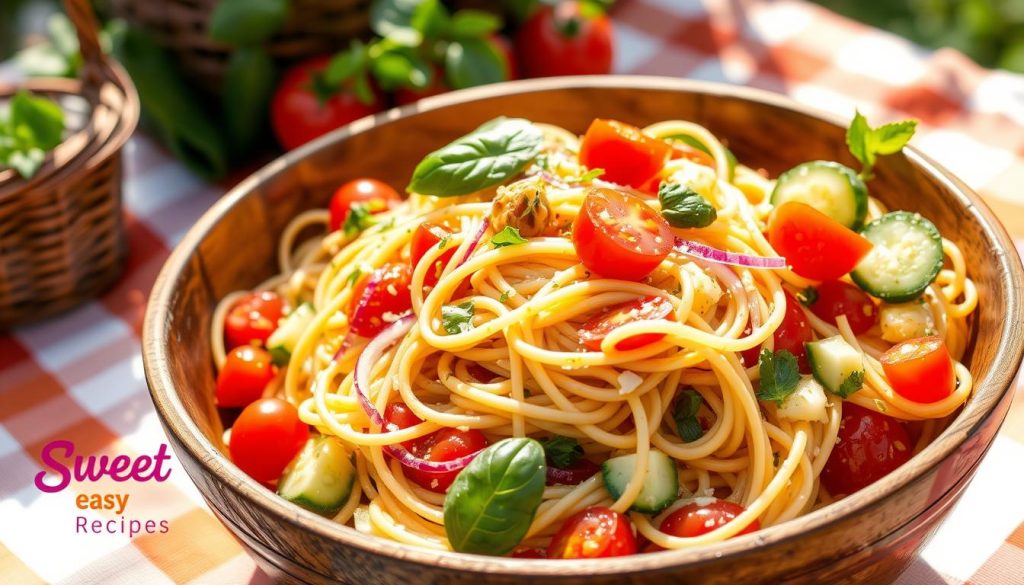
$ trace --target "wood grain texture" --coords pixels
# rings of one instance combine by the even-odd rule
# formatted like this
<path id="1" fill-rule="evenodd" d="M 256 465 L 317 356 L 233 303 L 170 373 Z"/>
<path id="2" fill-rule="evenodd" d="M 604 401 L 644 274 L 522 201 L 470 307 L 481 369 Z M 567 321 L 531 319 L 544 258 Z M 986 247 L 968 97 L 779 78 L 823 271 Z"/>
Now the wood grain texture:
<path id="1" fill-rule="evenodd" d="M 270 574 L 286 582 L 501 584 L 531 581 L 592 584 L 677 582 L 731 585 L 738 583 L 876 583 L 891 580 L 906 566 L 968 483 L 1006 414 L 1011 395 L 1008 390 L 1024 351 L 1024 338 L 1016 324 L 1021 321 L 1022 268 L 1010 239 L 975 194 L 915 150 L 879 161 L 871 191 L 889 206 L 920 211 L 963 248 L 982 297 L 968 363 L 976 379 L 976 391 L 954 423 L 931 446 L 888 477 L 853 496 L 796 520 L 706 548 L 596 561 L 532 561 L 430 552 L 359 534 L 285 502 L 244 476 L 222 455 L 221 430 L 213 406 L 213 368 L 204 336 L 216 300 L 231 290 L 252 286 L 272 273 L 272 248 L 288 220 L 302 210 L 323 206 L 336 184 L 362 175 L 376 176 L 401 189 L 421 156 L 498 115 L 521 116 L 582 132 L 594 117 L 612 117 L 640 124 L 680 117 L 701 123 L 726 140 L 740 159 L 775 173 L 812 158 L 847 160 L 843 126 L 777 96 L 753 90 L 668 79 L 612 76 L 521 81 L 442 96 L 362 120 L 279 159 L 239 185 L 197 223 L 168 261 L 154 288 L 144 328 L 145 367 L 153 398 L 177 454 L 215 512 Z"/>

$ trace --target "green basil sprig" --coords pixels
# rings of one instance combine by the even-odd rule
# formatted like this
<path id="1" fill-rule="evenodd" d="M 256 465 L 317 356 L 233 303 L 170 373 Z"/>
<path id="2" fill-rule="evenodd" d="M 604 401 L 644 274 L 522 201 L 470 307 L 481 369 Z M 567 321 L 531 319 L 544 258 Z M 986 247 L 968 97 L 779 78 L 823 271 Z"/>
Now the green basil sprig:
<path id="1" fill-rule="evenodd" d="M 661 206 L 661 213 L 671 226 L 682 228 L 705 228 L 717 219 L 717 210 L 703 197 L 688 187 L 682 185 L 663 182 L 659 186 L 658 195 Z"/>
<path id="2" fill-rule="evenodd" d="M 407 190 L 427 195 L 450 196 L 470 194 L 503 182 L 519 173 L 540 153 L 543 140 L 542 132 L 529 121 L 524 119 L 499 117 L 484 124 L 474 131 L 427 155 L 417 166 Z"/>
<path id="3" fill-rule="evenodd" d="M 459 552 L 494 555 L 503 555 L 513 550 L 525 536 L 542 500 L 546 470 L 543 447 L 535 440 L 527 438 L 509 438 L 494 444 L 484 450 L 465 468 L 460 472 L 447 492 L 444 503 L 444 524 L 447 537 L 453 549 Z"/>
<path id="4" fill-rule="evenodd" d="M 9 110 L 6 117 L 0 117 L 0 168 L 6 166 L 12 168 L 26 179 L 33 177 L 44 161 L 47 153 L 61 143 L 65 127 L 63 110 L 51 100 L 43 97 L 35 97 L 25 91 L 18 91 L 9 103 Z"/>
<path id="5" fill-rule="evenodd" d="M 210 16 L 208 32 L 212 39 L 234 45 L 246 45 L 259 43 L 269 38 L 281 28 L 287 17 L 290 6 L 290 0 L 221 0 L 214 8 Z"/>

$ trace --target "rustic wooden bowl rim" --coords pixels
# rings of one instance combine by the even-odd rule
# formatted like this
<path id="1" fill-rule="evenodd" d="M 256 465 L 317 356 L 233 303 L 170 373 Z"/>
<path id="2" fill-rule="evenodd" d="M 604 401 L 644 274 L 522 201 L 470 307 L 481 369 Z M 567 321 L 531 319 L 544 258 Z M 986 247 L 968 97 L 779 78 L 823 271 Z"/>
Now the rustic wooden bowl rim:
<path id="1" fill-rule="evenodd" d="M 1024 270 L 1010 237 L 984 202 L 957 178 L 912 146 L 904 151 L 908 160 L 951 192 L 959 204 L 978 219 L 989 245 L 991 261 L 998 263 L 1000 284 L 1006 296 L 1006 319 L 1002 322 L 1000 337 L 1003 341 L 986 376 L 975 380 L 976 391 L 955 421 L 931 444 L 911 460 L 917 465 L 906 465 L 852 496 L 796 519 L 747 535 L 703 547 L 636 556 L 591 560 L 530 560 L 490 557 L 426 550 L 366 535 L 288 503 L 236 469 L 202 433 L 188 415 L 166 367 L 165 341 L 170 334 L 170 309 L 175 282 L 199 244 L 228 211 L 262 183 L 322 148 L 389 121 L 484 98 L 570 88 L 579 89 L 626 88 L 697 93 L 745 100 L 790 110 L 843 127 L 846 121 L 766 91 L 716 83 L 649 76 L 584 76 L 513 81 L 441 95 L 361 119 L 277 159 L 241 182 L 201 217 L 171 254 L 156 280 L 148 305 L 143 334 L 145 370 L 153 401 L 168 429 L 201 464 L 223 484 L 272 517 L 348 546 L 413 562 L 479 573 L 511 574 L 532 577 L 566 577 L 656 571 L 684 564 L 737 557 L 750 548 L 786 541 L 820 531 L 833 522 L 874 505 L 953 454 L 974 435 L 1009 390 L 1024 355 L 1024 336 L 1012 334 L 1022 317 L 1020 294 L 1024 288 Z"/>

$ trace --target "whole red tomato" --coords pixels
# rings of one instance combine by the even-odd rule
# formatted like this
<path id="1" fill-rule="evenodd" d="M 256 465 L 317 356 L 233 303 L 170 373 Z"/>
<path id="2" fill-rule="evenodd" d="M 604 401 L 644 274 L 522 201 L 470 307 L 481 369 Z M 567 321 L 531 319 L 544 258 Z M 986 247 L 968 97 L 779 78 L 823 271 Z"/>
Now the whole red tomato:
<path id="1" fill-rule="evenodd" d="M 369 104 L 362 103 L 350 89 L 344 89 L 329 96 L 320 96 L 314 91 L 313 76 L 325 70 L 331 56 L 324 55 L 312 58 L 295 65 L 286 71 L 273 96 L 271 106 L 271 122 L 276 137 L 284 148 L 290 150 L 359 118 L 385 110 L 384 96 L 374 88 L 374 101 Z"/>
<path id="2" fill-rule="evenodd" d="M 608 74 L 611 70 L 613 55 L 612 23 L 605 14 L 593 10 L 576 1 L 565 1 L 556 5 L 542 7 L 523 24 L 516 37 L 516 46 L 520 72 L 526 77 L 540 77 L 566 75 Z"/>

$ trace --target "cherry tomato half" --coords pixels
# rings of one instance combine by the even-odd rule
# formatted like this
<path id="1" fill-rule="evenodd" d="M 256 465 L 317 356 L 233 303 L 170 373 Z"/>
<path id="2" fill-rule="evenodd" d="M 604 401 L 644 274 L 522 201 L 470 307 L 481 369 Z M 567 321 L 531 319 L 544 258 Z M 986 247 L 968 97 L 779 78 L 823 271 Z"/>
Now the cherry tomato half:
<path id="1" fill-rule="evenodd" d="M 768 228 L 768 239 L 773 248 L 786 259 L 794 272 L 806 278 L 817 280 L 834 280 L 850 272 L 873 247 L 870 241 L 807 204 L 791 201 L 778 206 L 771 215 Z"/>
<path id="2" fill-rule="evenodd" d="M 579 162 L 590 169 L 604 168 L 602 179 L 623 185 L 639 188 L 648 183 L 662 168 L 673 152 L 673 148 L 667 142 L 643 134 L 639 128 L 613 120 L 594 119 L 583 138 L 580 148 Z"/>
<path id="3" fill-rule="evenodd" d="M 608 74 L 611 70 L 613 51 L 612 25 L 607 16 L 602 13 L 582 9 L 581 2 L 565 1 L 552 6 L 542 6 L 522 25 L 516 37 L 516 47 L 522 72 L 527 77 L 539 77 L 569 75 Z"/>
<path id="4" fill-rule="evenodd" d="M 857 287 L 843 281 L 831 280 L 822 283 L 816 287 L 818 297 L 809 308 L 813 313 L 823 320 L 836 326 L 838 315 L 845 315 L 854 334 L 859 335 L 868 331 L 876 324 L 878 317 L 878 310 L 871 297 Z"/>
<path id="5" fill-rule="evenodd" d="M 389 324 L 395 321 L 412 307 L 410 288 L 412 270 L 408 264 L 391 263 L 376 269 L 372 274 L 363 276 L 354 288 L 349 310 L 351 330 L 360 336 L 371 337 L 377 334 Z M 377 284 L 371 292 L 367 292 L 367 286 L 371 278 L 377 278 Z M 365 305 L 357 314 L 356 310 L 361 302 Z M 368 295 L 366 299 L 362 299 L 364 295 Z"/>
<path id="6" fill-rule="evenodd" d="M 786 311 L 783 321 L 773 334 L 774 346 L 774 351 L 786 350 L 793 354 L 798 360 L 800 371 L 807 374 L 809 370 L 804 343 L 813 340 L 813 329 L 798 301 L 788 291 L 787 290 L 785 294 L 786 304 Z M 741 353 L 744 366 L 749 367 L 758 364 L 761 346 L 757 346 Z M 744 334 L 748 336 L 751 331 L 749 325 Z"/>
<path id="7" fill-rule="evenodd" d="M 687 505 L 673 512 L 663 520 L 660 528 L 661 532 L 679 537 L 696 537 L 710 532 L 730 522 L 745 511 L 744 506 L 725 500 L 716 500 L 705 505 L 700 505 L 695 502 Z M 760 529 L 760 523 L 756 520 L 735 535 L 737 536 L 754 532 Z"/>
<path id="8" fill-rule="evenodd" d="M 421 439 L 417 449 L 413 454 L 429 461 L 450 461 L 476 452 L 487 447 L 489 443 L 486 438 L 479 430 L 473 429 L 466 431 L 450 428 L 443 428 L 433 434 Z M 427 490 L 437 493 L 445 493 L 458 474 L 460 470 L 455 470 L 447 472 L 432 472 L 406 467 L 404 471 L 406 478 Z"/>
<path id="9" fill-rule="evenodd" d="M 219 407 L 243 407 L 260 398 L 265 388 L 275 375 L 270 354 L 265 350 L 252 346 L 239 346 L 228 353 L 224 364 L 217 376 L 216 387 L 216 400 Z"/>
<path id="10" fill-rule="evenodd" d="M 821 482 L 832 496 L 849 495 L 880 479 L 910 459 L 912 444 L 906 431 L 896 420 L 849 402 L 843 402 L 843 411 L 837 441 L 821 473 Z"/>
<path id="11" fill-rule="evenodd" d="M 452 232 L 443 226 L 428 222 L 423 222 L 417 228 L 413 235 L 411 243 L 411 259 L 413 267 L 417 266 L 430 248 L 451 236 Z M 442 272 L 454 256 L 457 246 L 451 245 L 441 255 L 427 271 L 424 277 L 424 285 L 431 287 L 436 285 Z"/>
<path id="12" fill-rule="evenodd" d="M 411 427 L 423 422 L 404 402 L 393 402 L 388 404 L 384 413 L 385 427 L 385 431 L 391 432 Z M 403 442 L 402 445 L 415 455 L 421 451 L 420 447 L 427 437 L 427 436 Z"/>
<path id="13" fill-rule="evenodd" d="M 225 346 L 229 349 L 254 343 L 265 344 L 270 335 L 276 330 L 279 321 L 283 315 L 283 301 L 279 295 L 270 291 L 255 291 L 244 296 L 232 306 L 227 315 L 224 326 Z"/>
<path id="14" fill-rule="evenodd" d="M 374 214 L 383 212 L 392 208 L 401 201 L 400 195 L 389 185 L 378 180 L 370 178 L 361 178 L 346 182 L 338 188 L 332 197 L 329 207 L 330 213 L 330 221 L 329 225 L 332 232 L 342 228 L 354 203 L 360 203 L 366 205 L 369 211 Z"/>
<path id="15" fill-rule="evenodd" d="M 581 262 L 591 271 L 609 278 L 637 281 L 648 275 L 666 258 L 674 243 L 674 238 L 667 222 L 640 198 L 616 190 L 604 188 L 591 188 L 586 196 L 581 209 L 573 225 L 572 240 Z"/>
<path id="16" fill-rule="evenodd" d="M 381 111 L 385 108 L 384 96 L 374 88 L 374 100 L 369 104 L 362 103 L 351 90 L 345 88 L 331 96 L 318 96 L 314 91 L 313 77 L 324 71 L 331 58 L 328 54 L 305 60 L 293 66 L 285 72 L 273 95 L 271 103 L 271 123 L 277 140 L 286 150 L 290 150 L 357 119 Z"/>
<path id="17" fill-rule="evenodd" d="M 921 403 L 934 403 L 951 395 L 957 385 L 953 361 L 942 338 L 931 336 L 904 341 L 887 350 L 880 360 L 889 383 L 898 394 L 909 400 Z"/>
<path id="18" fill-rule="evenodd" d="M 664 319 L 674 320 L 672 304 L 664 297 L 648 296 L 614 306 L 590 318 L 579 330 L 579 337 L 584 346 L 591 351 L 601 351 L 601 344 L 605 337 L 617 328 L 625 324 L 643 320 L 647 321 Z M 643 333 L 626 338 L 615 345 L 615 349 L 622 351 L 634 349 L 659 341 L 666 336 L 662 333 Z"/>
<path id="19" fill-rule="evenodd" d="M 553 538 L 547 550 L 547 557 L 553 559 L 577 559 L 600 558 L 631 555 L 637 552 L 636 541 L 629 518 L 606 507 L 594 506 L 585 509 L 567 519 Z"/>
<path id="20" fill-rule="evenodd" d="M 309 437 L 308 426 L 300 420 L 296 408 L 286 401 L 274 398 L 256 400 L 244 409 L 232 427 L 229 446 L 231 458 L 238 467 L 255 479 L 264 483 L 278 479 L 289 462 L 297 455 Z"/>

